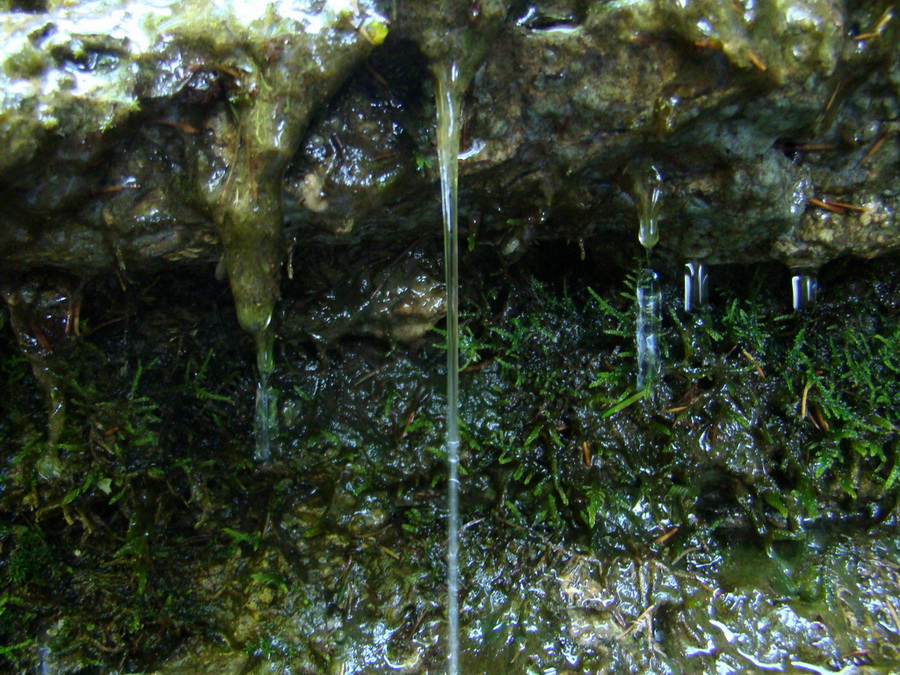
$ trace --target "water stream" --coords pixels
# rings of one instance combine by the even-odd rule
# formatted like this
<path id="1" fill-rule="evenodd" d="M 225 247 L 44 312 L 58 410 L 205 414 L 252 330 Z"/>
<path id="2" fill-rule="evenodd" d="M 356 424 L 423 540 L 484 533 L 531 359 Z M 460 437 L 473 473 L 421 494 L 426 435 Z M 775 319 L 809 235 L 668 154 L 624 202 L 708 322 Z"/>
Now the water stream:
<path id="1" fill-rule="evenodd" d="M 636 344 L 638 368 L 637 377 L 637 390 L 647 390 L 647 400 L 653 400 L 655 386 L 661 371 L 659 336 L 661 324 L 661 294 L 658 276 L 656 272 L 649 268 L 641 271 L 636 288 L 637 315 L 636 324 Z"/>
<path id="2" fill-rule="evenodd" d="M 459 613 L 458 604 L 459 582 L 459 479 L 458 474 L 459 452 L 459 409 L 458 386 L 459 358 L 458 331 L 458 217 L 457 207 L 458 187 L 458 159 L 460 139 L 460 100 L 464 86 L 461 81 L 458 64 L 452 62 L 448 64 L 437 64 L 433 68 L 437 109 L 437 142 L 440 173 L 444 244 L 446 291 L 447 373 L 446 449 L 448 464 L 448 674 L 455 675 L 459 672 Z"/>
<path id="3" fill-rule="evenodd" d="M 257 357 L 258 378 L 255 411 L 255 424 L 254 431 L 256 446 L 255 455 L 257 460 L 266 461 L 270 459 L 277 432 L 277 411 L 276 398 L 270 382 L 270 377 L 274 370 L 274 359 L 273 355 L 274 333 L 273 329 L 271 325 L 255 334 Z"/>
<path id="4" fill-rule="evenodd" d="M 652 402 L 655 397 L 655 386 L 661 371 L 659 348 L 659 334 L 661 326 L 661 294 L 658 274 L 650 267 L 650 252 L 659 240 L 659 210 L 662 193 L 662 178 L 657 168 L 648 164 L 635 164 L 627 169 L 631 195 L 636 205 L 639 228 L 638 237 L 647 254 L 647 265 L 639 274 L 635 290 L 637 309 L 635 343 L 636 341 L 637 373 L 636 383 L 638 390 L 644 390 L 646 398 Z"/>

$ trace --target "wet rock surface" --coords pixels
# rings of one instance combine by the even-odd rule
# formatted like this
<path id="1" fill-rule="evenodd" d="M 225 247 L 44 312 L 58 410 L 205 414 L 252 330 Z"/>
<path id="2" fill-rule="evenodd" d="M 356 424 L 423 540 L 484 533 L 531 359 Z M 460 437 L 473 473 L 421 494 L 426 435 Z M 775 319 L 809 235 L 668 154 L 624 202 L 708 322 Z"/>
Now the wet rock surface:
<path id="1" fill-rule="evenodd" d="M 472 84 L 467 93 L 461 162 L 463 507 L 462 634 L 465 672 L 893 672 L 898 666 L 897 534 L 900 318 L 897 208 L 898 21 L 891 3 L 820 0 L 753 2 L 480 2 L 0 3 L 0 209 L 0 567 L 0 656 L 13 672 L 440 672 L 445 662 L 446 539 L 441 266 L 431 67 L 461 49 Z M 662 291 L 659 380 L 653 397 L 635 388 L 635 287 L 647 260 L 638 240 L 639 182 L 657 173 L 662 177 L 652 260 Z M 254 462 L 253 345 L 266 341 L 267 410 L 273 417 L 270 459 Z M 711 264 L 712 304 L 688 316 L 675 309 L 685 259 Z M 820 301 L 792 315 L 786 265 L 819 271 Z"/>
<path id="2" fill-rule="evenodd" d="M 282 187 L 289 238 L 352 242 L 434 231 L 437 216 L 433 102 L 427 72 L 442 30 L 461 54 L 484 54 L 467 97 L 461 195 L 464 227 L 500 241 L 512 234 L 526 241 L 565 238 L 595 241 L 600 249 L 632 239 L 635 206 L 622 185 L 622 173 L 634 159 L 656 164 L 665 181 L 659 256 L 720 262 L 777 260 L 813 266 L 845 254 L 876 256 L 898 246 L 895 181 L 898 55 L 892 47 L 898 26 L 889 4 L 824 0 L 754 3 L 691 2 L 689 6 L 650 0 L 637 3 L 431 3 L 350 9 L 327 16 L 310 7 L 282 7 L 269 17 L 222 13 L 215 39 L 204 28 L 220 10 L 202 3 L 83 3 L 38 12 L 8 11 L 3 15 L 3 205 L 0 209 L 0 249 L 7 271 L 49 265 L 88 275 L 114 266 L 134 268 L 219 256 L 224 241 L 217 205 L 235 202 L 229 179 L 269 186 L 291 160 Z M 269 170 L 253 157 L 268 143 L 260 135 L 251 145 L 235 137 L 236 129 L 262 130 L 251 118 L 281 118 L 291 129 Z M 278 79 L 294 57 L 320 65 L 288 86 Z M 280 232 L 272 231 L 268 257 L 283 258 Z M 238 161 L 249 154 L 254 170 L 241 177 Z M 391 21 L 387 41 L 378 16 Z"/>
<path id="3" fill-rule="evenodd" d="M 635 396 L 634 307 L 626 277 L 581 259 L 576 244 L 527 251 L 515 266 L 485 279 L 470 273 L 487 265 L 478 246 L 462 261 L 462 663 L 468 672 L 755 672 L 890 672 L 897 668 L 897 416 L 900 291 L 894 260 L 838 261 L 821 269 L 819 302 L 802 316 L 790 314 L 789 276 L 782 268 L 712 267 L 711 308 L 688 316 L 676 311 L 677 268 L 658 267 L 666 309 L 660 337 L 662 369 L 655 402 Z M 4 465 L 0 495 L 4 613 L 0 625 L 6 660 L 16 672 L 84 673 L 92 668 L 152 672 L 440 672 L 446 655 L 446 469 L 443 454 L 443 338 L 434 330 L 409 343 L 385 333 L 369 312 L 380 299 L 413 297 L 438 260 L 428 247 L 345 252 L 331 245 L 294 257 L 295 278 L 285 282 L 282 305 L 299 317 L 278 316 L 272 382 L 280 428 L 268 463 L 254 462 L 252 341 L 235 319 L 227 286 L 208 284 L 213 265 L 192 275 L 143 277 L 124 290 L 116 277 L 99 278 L 75 295 L 67 281 L 30 287 L 45 315 L 0 313 L 4 405 L 0 421 Z M 8 328 L 39 344 L 68 407 L 56 443 L 48 443 L 46 396 Z M 339 298 L 330 287 L 331 254 L 368 271 Z"/>
<path id="4" fill-rule="evenodd" d="M 57 7 L 45 13 L 6 12 L 2 16 L 5 29 L 2 76 L 3 113 L 1 178 L 8 207 L 2 217 L 3 243 L 0 247 L 8 268 L 39 265 L 60 267 L 85 275 L 116 265 L 120 270 L 210 254 L 215 244 L 221 251 L 241 324 L 256 334 L 268 326 L 277 294 L 283 250 L 282 178 L 315 109 L 328 100 L 372 47 L 384 40 L 385 20 L 353 3 L 320 6 L 315 3 L 269 5 L 175 2 L 152 4 L 101 1 Z"/>
<path id="5" fill-rule="evenodd" d="M 372 336 L 391 342 L 413 343 L 424 337 L 445 315 L 443 275 L 435 256 L 415 247 L 393 255 L 388 252 L 380 259 L 374 261 L 355 248 L 337 247 L 321 250 L 322 256 L 304 264 L 303 274 L 306 290 L 301 298 L 286 297 L 279 308 L 281 331 L 293 334 L 305 334 L 324 347 L 348 337 Z M 348 279 L 346 269 L 359 270 L 356 274 Z"/>

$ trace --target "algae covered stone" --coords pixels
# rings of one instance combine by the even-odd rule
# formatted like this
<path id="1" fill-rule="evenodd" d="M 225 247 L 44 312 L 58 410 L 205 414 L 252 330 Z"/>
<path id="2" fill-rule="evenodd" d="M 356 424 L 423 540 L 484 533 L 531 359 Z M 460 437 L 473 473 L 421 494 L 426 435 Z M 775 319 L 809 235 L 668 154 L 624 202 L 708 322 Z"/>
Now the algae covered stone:
<path id="1" fill-rule="evenodd" d="M 478 223 L 476 237 L 485 244 L 558 238 L 634 240 L 635 204 L 623 193 L 623 170 L 636 158 L 657 166 L 664 180 L 657 255 L 674 260 L 700 255 L 709 263 L 747 260 L 774 260 L 815 265 L 843 254 L 879 255 L 899 246 L 893 167 L 896 159 L 898 51 L 890 48 L 898 29 L 889 4 L 830 0 L 577 2 L 569 1 L 402 3 L 219 3 L 183 2 L 93 2 L 27 7 L 22 2 L 0 16 L 4 39 L 0 54 L 0 191 L 0 254 L 14 272 L 48 264 L 86 275 L 112 267 L 133 269 L 219 258 L 222 247 L 245 325 L 262 326 L 277 288 L 279 262 L 292 242 L 388 240 L 402 232 L 433 233 L 437 217 L 433 100 L 428 72 L 431 63 L 454 56 L 470 71 L 461 166 L 461 223 Z M 810 199 L 842 201 L 863 208 L 824 218 Z"/>
<path id="2" fill-rule="evenodd" d="M 0 217 L 0 248 L 21 265 L 57 264 L 87 275 L 106 265 L 143 264 L 157 252 L 135 240 L 169 230 L 181 244 L 201 245 L 194 255 L 209 254 L 211 224 L 225 250 L 225 260 L 242 324 L 258 331 L 271 315 L 283 253 L 281 245 L 283 174 L 316 107 L 326 101 L 373 46 L 384 39 L 385 21 L 356 2 L 219 3 L 199 0 L 194 2 L 86 2 L 39 13 L 10 12 L 0 15 L 0 27 L 5 30 L 0 87 L 0 173 L 17 203 Z M 54 259 L 67 248 L 82 248 L 99 249 L 82 256 Z M 135 213 L 151 211 L 156 217 L 134 228 Z M 129 208 L 116 208 L 116 198 L 134 192 L 126 198 Z M 101 235 L 85 239 L 78 233 L 86 228 Z M 70 246 L 53 246 L 60 238 Z M 136 155 L 130 163 L 117 159 Z"/>

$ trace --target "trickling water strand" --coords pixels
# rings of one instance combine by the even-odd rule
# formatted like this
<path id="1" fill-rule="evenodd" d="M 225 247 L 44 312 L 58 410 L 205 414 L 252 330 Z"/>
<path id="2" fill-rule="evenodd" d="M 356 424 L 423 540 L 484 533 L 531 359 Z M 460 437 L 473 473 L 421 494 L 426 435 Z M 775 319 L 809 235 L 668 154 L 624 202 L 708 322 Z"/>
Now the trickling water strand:
<path id="1" fill-rule="evenodd" d="M 274 370 L 274 359 L 273 355 L 274 333 L 272 327 L 268 326 L 262 331 L 255 334 L 257 354 L 258 382 L 257 387 L 255 413 L 255 423 L 256 459 L 266 462 L 270 459 L 277 430 L 277 411 L 276 398 L 270 383 L 270 377 Z"/>
<path id="2" fill-rule="evenodd" d="M 640 272 L 636 287 L 637 313 L 636 331 L 637 375 L 637 388 L 646 392 L 646 398 L 652 401 L 655 397 L 655 385 L 661 371 L 659 352 L 659 333 L 661 325 L 661 297 L 657 273 L 649 268 L 649 253 L 659 240 L 658 216 L 662 192 L 662 178 L 657 168 L 648 164 L 636 164 L 627 167 L 626 176 L 630 184 L 629 190 L 636 205 L 639 224 L 638 240 L 648 253 L 648 267 Z"/>
<path id="3" fill-rule="evenodd" d="M 690 312 L 704 305 L 708 302 L 708 282 L 707 269 L 704 264 L 696 262 L 690 262 L 685 265 L 684 276 L 684 308 L 686 312 Z"/>
<path id="4" fill-rule="evenodd" d="M 434 66 L 434 74 L 436 85 L 438 155 L 440 171 L 444 242 L 447 325 L 447 403 L 446 448 L 448 460 L 448 669 L 449 675 L 457 675 L 459 671 L 459 613 L 458 604 L 459 582 L 459 507 L 458 502 L 459 426 L 458 375 L 459 371 L 458 322 L 458 221 L 457 203 L 458 183 L 458 160 L 460 137 L 460 99 L 462 86 L 457 63 Z"/>
<path id="5" fill-rule="evenodd" d="M 800 312 L 810 309 L 816 300 L 818 293 L 818 285 L 816 277 L 812 272 L 806 271 L 797 271 L 792 276 L 792 303 L 794 311 Z"/>
<path id="6" fill-rule="evenodd" d="M 652 400 L 654 396 L 654 386 L 662 369 L 659 354 L 659 335 L 661 323 L 661 297 L 657 273 L 648 269 L 642 272 L 636 288 L 637 308 L 636 341 L 638 366 L 637 381 L 638 390 L 646 390 L 648 399 Z"/>

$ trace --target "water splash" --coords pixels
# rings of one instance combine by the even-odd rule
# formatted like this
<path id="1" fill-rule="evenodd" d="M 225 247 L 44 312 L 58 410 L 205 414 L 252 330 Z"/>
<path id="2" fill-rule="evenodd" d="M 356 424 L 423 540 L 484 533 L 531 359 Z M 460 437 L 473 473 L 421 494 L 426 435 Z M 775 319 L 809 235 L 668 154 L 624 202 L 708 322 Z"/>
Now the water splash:
<path id="1" fill-rule="evenodd" d="M 447 411 L 446 446 L 449 473 L 448 494 L 448 674 L 455 675 L 459 672 L 459 496 L 459 410 L 458 387 L 459 358 L 458 321 L 458 162 L 460 138 L 460 102 L 464 87 L 457 62 L 438 64 L 433 67 L 437 110 L 437 141 L 440 172 L 444 241 L 447 325 Z"/>
<path id="2" fill-rule="evenodd" d="M 277 406 L 277 398 L 270 382 L 270 378 L 274 370 L 274 358 L 273 354 L 274 338 L 274 331 L 270 325 L 255 334 L 257 357 L 258 380 L 256 396 L 254 433 L 256 445 L 255 456 L 257 460 L 266 461 L 270 459 L 277 435 L 278 429 Z"/>
<path id="3" fill-rule="evenodd" d="M 797 270 L 792 276 L 791 284 L 792 288 L 792 303 L 794 311 L 798 312 L 805 311 L 811 308 L 817 297 L 819 288 L 816 276 L 813 271 L 801 271 Z"/>
<path id="4" fill-rule="evenodd" d="M 686 312 L 690 312 L 708 303 L 708 277 L 706 265 L 698 262 L 689 262 L 685 265 L 684 272 L 684 308 Z"/>
<path id="5" fill-rule="evenodd" d="M 654 386 L 660 376 L 661 368 L 659 349 L 659 337 L 661 325 L 661 294 L 658 275 L 654 270 L 646 269 L 640 273 L 636 288 L 637 311 L 636 334 L 636 345 L 638 366 L 637 379 L 638 390 L 646 390 L 648 400 L 654 400 Z"/>

